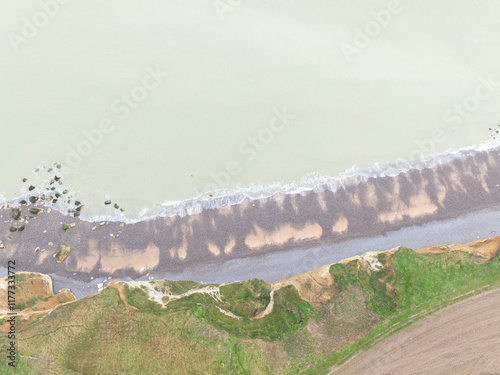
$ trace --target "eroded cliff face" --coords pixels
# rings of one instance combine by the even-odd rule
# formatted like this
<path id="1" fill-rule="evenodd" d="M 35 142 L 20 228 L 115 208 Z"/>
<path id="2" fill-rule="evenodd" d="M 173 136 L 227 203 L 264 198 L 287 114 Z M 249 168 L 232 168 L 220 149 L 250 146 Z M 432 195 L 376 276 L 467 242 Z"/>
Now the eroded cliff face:
<path id="1" fill-rule="evenodd" d="M 7 296 L 9 290 L 15 293 L 10 293 L 11 297 L 10 301 L 15 303 L 9 306 L 9 301 L 7 297 L 0 299 L 0 319 L 1 323 L 0 330 L 8 331 L 11 325 L 5 320 L 11 317 L 10 313 L 15 312 L 17 315 L 17 330 L 21 330 L 27 327 L 30 322 L 43 317 L 50 313 L 55 308 L 64 304 L 76 301 L 76 297 L 67 289 L 62 289 L 59 293 L 54 294 L 52 288 L 52 281 L 49 276 L 37 273 L 21 272 L 15 274 L 15 279 L 5 277 L 0 280 L 0 295 Z M 14 310 L 10 309 L 13 305 Z"/>

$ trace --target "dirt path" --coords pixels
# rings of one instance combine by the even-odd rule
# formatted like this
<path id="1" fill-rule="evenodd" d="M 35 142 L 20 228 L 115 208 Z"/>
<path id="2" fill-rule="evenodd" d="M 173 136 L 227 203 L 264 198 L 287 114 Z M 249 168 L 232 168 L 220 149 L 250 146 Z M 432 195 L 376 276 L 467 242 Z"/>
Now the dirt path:
<path id="1" fill-rule="evenodd" d="M 126 298 L 123 286 L 120 281 L 113 281 L 108 284 L 108 286 L 114 287 L 119 290 L 119 295 L 122 300 L 125 304 L 127 306 L 133 309 L 138 310 L 137 308 L 129 304 L 128 303 L 127 298 Z"/>
<path id="2" fill-rule="evenodd" d="M 333 370 L 330 374 L 341 375 L 380 374 L 403 375 L 418 374 L 447 375 L 500 373 L 500 289 L 496 289 L 458 303 L 438 312 L 395 335 L 365 353 L 357 356 L 343 365 Z"/>

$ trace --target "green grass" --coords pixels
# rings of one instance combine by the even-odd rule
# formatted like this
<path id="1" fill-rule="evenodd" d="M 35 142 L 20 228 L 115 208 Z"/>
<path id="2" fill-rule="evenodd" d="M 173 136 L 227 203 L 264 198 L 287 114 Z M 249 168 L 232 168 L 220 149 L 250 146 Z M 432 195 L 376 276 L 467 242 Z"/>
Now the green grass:
<path id="1" fill-rule="evenodd" d="M 290 285 L 275 291 L 273 312 L 260 319 L 251 319 L 269 305 L 271 285 L 258 279 L 221 286 L 221 301 L 203 292 L 168 302 L 167 309 L 161 309 L 159 304 L 150 300 L 144 290 L 123 284 L 128 303 L 139 310 L 128 308 L 120 298 L 116 288 L 108 287 L 95 296 L 59 307 L 44 319 L 38 319 L 19 334 L 19 353 L 41 360 L 19 360 L 21 374 L 161 374 L 165 373 L 180 374 L 323 374 L 360 351 L 366 350 L 415 322 L 448 305 L 485 290 L 488 285 L 500 285 L 500 259 L 497 255 L 484 264 L 473 263 L 474 256 L 460 252 L 429 255 L 422 255 L 403 247 L 390 257 L 382 253 L 377 256 L 382 266 L 379 270 L 367 270 L 359 259 L 331 266 L 330 271 L 336 283 L 329 288 L 338 291 L 330 302 L 314 306 L 301 299 L 296 288 Z M 157 281 L 153 286 L 174 294 L 181 294 L 193 288 L 202 288 L 206 285 L 185 281 Z M 237 320 L 221 312 L 219 308 L 242 317 Z M 5 336 L 0 336 L 0 347 L 6 344 Z M 35 303 L 31 300 L 23 301 L 26 305 Z M 308 278 L 309 290 L 314 288 Z"/>
<path id="2" fill-rule="evenodd" d="M 244 317 L 237 319 L 228 316 L 221 312 L 217 307 L 226 308 L 224 304 L 219 303 L 210 296 L 206 294 L 194 294 L 188 297 L 170 302 L 168 306 L 171 310 L 178 311 L 187 310 L 192 311 L 195 316 L 206 321 L 215 327 L 237 336 L 247 338 L 267 340 L 271 341 L 280 339 L 285 335 L 296 331 L 301 327 L 305 325 L 313 312 L 312 306 L 308 303 L 300 298 L 296 289 L 292 286 L 288 286 L 279 290 L 274 293 L 274 307 L 272 312 L 263 318 L 253 320 L 248 317 Z M 246 286 L 239 284 L 245 290 Z M 226 307 L 232 307 L 231 303 Z"/>
<path id="3" fill-rule="evenodd" d="M 334 278 L 335 282 L 340 285 L 342 290 L 346 290 L 347 286 L 357 284 L 362 287 L 367 298 L 370 307 L 373 312 L 384 315 L 390 314 L 396 307 L 396 294 L 395 290 L 388 289 L 387 283 L 392 284 L 395 279 L 392 268 L 387 264 L 386 254 L 379 254 L 379 260 L 384 266 L 378 271 L 369 271 L 365 268 L 360 266 L 360 260 L 353 260 L 346 264 L 335 264 L 330 267 L 330 272 Z"/>
<path id="4" fill-rule="evenodd" d="M 340 364 L 361 350 L 366 350 L 380 341 L 380 337 L 386 338 L 396 333 L 417 321 L 442 308 L 461 300 L 460 296 L 475 290 L 479 292 L 485 291 L 484 286 L 500 283 L 500 260 L 498 252 L 494 257 L 484 264 L 477 264 L 471 260 L 471 256 L 463 252 L 453 252 L 438 254 L 421 255 L 408 248 L 401 248 L 391 257 L 391 262 L 397 277 L 394 281 L 395 293 L 392 298 L 396 308 L 391 312 L 380 310 L 383 319 L 368 334 L 325 358 L 324 362 L 305 372 L 305 374 L 325 374 L 331 366 Z M 344 284 L 348 283 L 357 284 L 363 287 L 365 294 L 372 295 L 374 290 L 373 283 L 366 283 L 366 276 L 362 273 L 359 280 L 353 274 L 352 269 L 335 266 L 332 274 Z M 378 289 L 379 294 L 383 296 L 382 302 L 386 301 L 386 292 L 382 289 Z M 385 277 L 388 273 L 378 274 Z M 421 314 L 411 319 L 414 314 Z M 400 328 L 394 330 L 395 325 Z"/>
<path id="5" fill-rule="evenodd" d="M 154 301 L 150 300 L 148 294 L 143 290 L 139 288 L 128 287 L 130 286 L 124 282 L 123 286 L 125 295 L 129 304 L 139 309 L 152 310 L 157 310 L 161 309 L 161 305 Z"/>
<path id="6" fill-rule="evenodd" d="M 175 295 L 183 294 L 187 292 L 192 289 L 203 287 L 203 285 L 199 283 L 191 281 L 174 281 L 167 280 L 163 281 L 163 286 L 169 289 L 169 293 L 172 294 L 177 294 Z"/>
<path id="7" fill-rule="evenodd" d="M 270 297 L 271 285 L 261 280 L 255 278 L 244 282 L 234 283 L 220 287 L 221 294 L 223 301 L 227 302 L 227 310 L 239 316 L 246 317 L 253 317 L 266 308 L 270 301 Z"/>
<path id="8" fill-rule="evenodd" d="M 494 283 L 500 280 L 499 268 L 500 264 L 500 259 L 498 254 L 485 264 L 478 264 L 473 262 L 468 254 L 461 252 L 453 252 L 431 255 L 422 255 L 403 247 L 394 257 L 392 261 L 398 277 L 395 286 L 398 297 L 398 308 L 400 312 L 412 312 L 478 288 L 488 284 Z"/>
<path id="9" fill-rule="evenodd" d="M 34 360 L 31 359 L 20 357 L 23 353 L 19 351 L 19 345 L 16 341 L 16 354 L 15 367 L 9 366 L 10 361 L 5 354 L 10 347 L 6 341 L 0 343 L 0 350 L 2 354 L 0 357 L 0 374 L 5 375 L 9 374 L 28 375 L 42 375 L 43 373 L 33 369 L 29 366 L 29 362 Z"/>

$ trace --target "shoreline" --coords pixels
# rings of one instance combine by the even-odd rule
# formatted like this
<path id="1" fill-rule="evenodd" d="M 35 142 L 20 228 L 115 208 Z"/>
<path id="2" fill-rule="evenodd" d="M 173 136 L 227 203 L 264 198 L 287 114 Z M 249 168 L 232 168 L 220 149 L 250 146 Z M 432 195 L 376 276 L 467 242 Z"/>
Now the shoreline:
<path id="1" fill-rule="evenodd" d="M 372 177 L 363 182 L 332 191 L 314 192 L 284 196 L 282 200 L 266 199 L 218 209 L 205 210 L 196 215 L 170 218 L 163 217 L 131 224 L 112 222 L 95 223 L 64 215 L 54 210 L 41 212 L 26 223 L 24 231 L 9 233 L 9 227 L 14 222 L 7 207 L 0 210 L 0 231 L 5 249 L 0 250 L 0 264 L 6 264 L 7 260 L 16 259 L 22 270 L 36 272 L 89 282 L 93 279 L 116 279 L 150 277 L 157 274 L 180 274 L 204 267 L 220 271 L 220 266 L 231 261 L 240 266 L 248 259 L 257 259 L 261 256 L 282 256 L 282 261 L 294 274 L 301 272 L 285 255 L 298 251 L 305 256 L 314 254 L 314 248 L 335 246 L 357 240 L 370 242 L 375 238 L 400 230 L 414 227 L 419 229 L 410 236 L 417 237 L 422 234 L 422 226 L 428 223 L 452 223 L 454 219 L 490 209 L 490 221 L 500 201 L 500 156 L 497 149 L 459 156 L 447 163 L 438 164 L 433 168 L 413 169 L 395 176 Z M 71 246 L 71 251 L 67 259 L 60 263 L 53 257 L 60 245 Z M 257 275 L 269 268 L 268 261 L 257 260 L 252 268 Z M 62 228 L 63 224 L 76 224 L 66 232 Z M 443 238 L 445 242 L 456 242 L 453 236 Z M 371 247 L 362 251 L 381 250 Z M 485 233 L 480 237 L 492 237 Z M 27 207 L 21 206 L 24 213 Z"/>
<path id="2" fill-rule="evenodd" d="M 98 223 L 102 221 L 136 223 L 164 218 L 184 217 L 201 214 L 205 210 L 222 209 L 240 205 L 270 200 L 281 202 L 288 196 L 318 194 L 330 191 L 334 193 L 340 189 L 345 189 L 365 183 L 369 180 L 387 177 L 396 177 L 402 174 L 434 168 L 442 164 L 451 163 L 455 160 L 466 157 L 475 156 L 479 153 L 500 151 L 500 143 L 490 140 L 482 143 L 478 146 L 473 145 L 454 150 L 450 150 L 439 153 L 427 154 L 422 154 L 419 160 L 398 159 L 391 163 L 375 163 L 366 169 L 360 170 L 356 165 L 336 175 L 325 175 L 317 173 L 310 173 L 304 176 L 299 180 L 288 183 L 275 182 L 244 187 L 222 188 L 211 193 L 207 192 L 195 197 L 173 202 L 168 201 L 152 207 L 142 207 L 141 212 L 146 212 L 138 218 L 128 217 L 123 211 L 110 215 L 96 215 L 86 216 L 86 209 L 80 217 L 84 221 Z M 45 182 L 33 191 L 24 190 L 18 197 L 9 200 L 0 194 L 0 204 L 12 204 L 18 208 L 21 200 L 28 200 L 31 195 L 39 195 L 50 194 L 51 178 L 48 174 Z M 57 204 L 46 203 L 50 208 L 64 215 L 68 215 L 68 209 L 73 208 L 71 204 L 65 204 L 62 197 Z M 55 172 L 60 176 L 65 176 L 64 171 L 60 169 L 61 165 L 56 162 L 58 168 Z M 40 166 L 35 169 L 43 172 L 46 166 Z M 79 195 L 69 190 L 68 198 L 72 198 L 71 194 Z"/>

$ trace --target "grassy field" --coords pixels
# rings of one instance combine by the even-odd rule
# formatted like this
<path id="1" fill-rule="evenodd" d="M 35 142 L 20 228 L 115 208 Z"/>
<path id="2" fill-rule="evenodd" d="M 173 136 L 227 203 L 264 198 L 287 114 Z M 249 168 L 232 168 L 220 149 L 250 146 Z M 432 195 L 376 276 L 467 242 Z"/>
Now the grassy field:
<path id="1" fill-rule="evenodd" d="M 313 273 L 304 276 L 304 283 L 279 286 L 256 279 L 221 286 L 211 285 L 219 292 L 214 294 L 197 292 L 177 298 L 192 289 L 206 287 L 198 283 L 162 281 L 155 283 L 155 290 L 177 296 L 163 306 L 149 298 L 147 288 L 132 287 L 123 282 L 124 293 L 128 303 L 137 309 L 126 306 L 116 287 L 107 287 L 97 295 L 61 306 L 18 333 L 18 367 L 12 371 L 7 365 L 5 356 L 0 356 L 0 373 L 39 374 L 324 374 L 332 366 L 340 364 L 361 350 L 365 350 L 416 321 L 450 304 L 497 285 L 500 281 L 500 260 L 498 252 L 487 261 L 477 254 L 455 251 L 438 254 L 420 254 L 404 247 L 391 253 L 387 252 L 332 265 L 329 271 L 331 298 L 320 303 L 300 295 L 298 290 L 309 290 L 314 279 Z M 5 333 L 0 339 L 0 347 L 6 352 L 7 342 Z M 266 316 L 260 317 L 271 302 L 274 306 Z"/>

